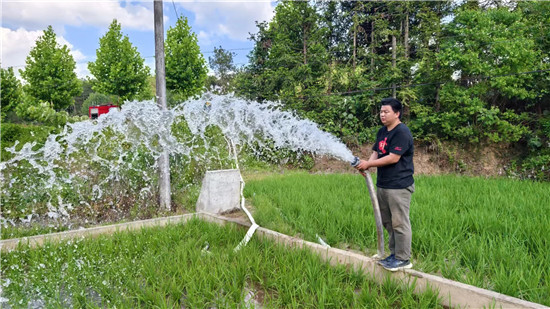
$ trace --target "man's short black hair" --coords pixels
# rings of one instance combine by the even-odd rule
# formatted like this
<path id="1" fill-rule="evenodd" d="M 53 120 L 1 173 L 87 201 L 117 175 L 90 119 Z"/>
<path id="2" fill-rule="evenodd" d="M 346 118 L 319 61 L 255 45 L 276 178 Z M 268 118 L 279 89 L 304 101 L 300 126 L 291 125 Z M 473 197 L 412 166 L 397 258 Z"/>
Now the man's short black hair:
<path id="1" fill-rule="evenodd" d="M 399 113 L 399 118 L 401 121 L 402 113 L 402 103 L 398 100 L 394 98 L 384 98 L 386 99 L 382 99 L 381 102 L 380 106 L 388 105 L 391 106 L 392 109 L 394 113 L 400 112 Z"/>

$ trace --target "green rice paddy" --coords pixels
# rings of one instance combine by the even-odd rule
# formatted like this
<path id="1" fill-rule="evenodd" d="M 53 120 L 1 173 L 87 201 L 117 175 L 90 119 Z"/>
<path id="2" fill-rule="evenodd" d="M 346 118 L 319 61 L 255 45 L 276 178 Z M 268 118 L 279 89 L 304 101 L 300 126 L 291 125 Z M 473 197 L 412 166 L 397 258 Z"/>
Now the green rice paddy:
<path id="1" fill-rule="evenodd" d="M 23 246 L 9 253 L 3 253 L 1 259 L 2 307 L 21 308 L 220 308 L 390 308 L 439 308 L 437 294 L 430 291 L 420 294 L 413 294 L 413 287 L 403 287 L 389 280 L 380 285 L 359 273 L 341 266 L 332 267 L 306 249 L 292 249 L 254 237 L 247 246 L 235 253 L 233 249 L 245 235 L 247 230 L 230 225 L 222 227 L 198 220 L 192 220 L 184 224 L 145 229 L 135 232 L 123 232 L 96 238 L 85 238 L 56 244 L 50 243 L 35 249 Z"/>
<path id="2" fill-rule="evenodd" d="M 474 178 L 448 175 L 450 176 L 416 176 L 416 189 L 411 202 L 411 222 L 413 230 L 412 248 L 414 269 L 443 276 L 447 278 L 545 305 L 550 305 L 550 184 L 506 179 Z M 376 231 L 372 208 L 364 178 L 359 175 L 343 174 L 318 175 L 296 173 L 288 175 L 274 175 L 263 179 L 249 180 L 245 189 L 245 195 L 253 206 L 255 220 L 261 226 L 291 235 L 296 235 L 315 242 L 317 233 L 329 245 L 342 248 L 361 250 L 367 254 L 376 254 Z"/>

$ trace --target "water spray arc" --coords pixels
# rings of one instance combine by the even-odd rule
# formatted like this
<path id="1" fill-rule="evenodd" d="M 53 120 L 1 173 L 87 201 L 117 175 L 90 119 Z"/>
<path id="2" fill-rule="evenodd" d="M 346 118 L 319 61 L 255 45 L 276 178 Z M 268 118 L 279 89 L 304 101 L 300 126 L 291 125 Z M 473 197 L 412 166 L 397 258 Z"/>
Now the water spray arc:
<path id="1" fill-rule="evenodd" d="M 0 213 L 0 224 L 17 224 L 32 220 L 47 220 L 59 218 L 68 223 L 71 215 L 87 211 L 93 216 L 97 215 L 93 207 L 108 205 L 114 208 L 122 198 L 131 198 L 141 205 L 146 205 L 156 195 L 155 188 L 159 181 L 156 176 L 163 157 L 168 150 L 168 156 L 175 156 L 186 167 L 194 160 L 208 164 L 210 158 L 221 160 L 218 145 L 212 144 L 209 128 L 214 127 L 218 136 L 223 136 L 228 143 L 229 159 L 233 158 L 236 168 L 240 169 L 236 151 L 244 147 L 252 154 L 276 160 L 281 150 L 294 152 L 298 154 L 327 155 L 349 163 L 358 160 L 338 138 L 320 129 L 317 124 L 309 120 L 300 118 L 291 112 L 282 110 L 280 104 L 275 102 L 255 102 L 229 95 L 223 96 L 207 93 L 200 98 L 192 99 L 169 110 L 164 110 L 153 101 L 139 102 L 126 102 L 120 111 L 115 110 L 96 119 L 67 124 L 62 133 L 50 135 L 43 148 L 37 148 L 31 142 L 17 149 L 15 145 L 7 149 L 13 157 L 0 163 L 0 179 L 9 181 L 0 190 L 2 195 L 15 202 L 29 197 L 33 199 L 28 208 L 20 209 L 17 216 Z M 235 192 L 241 192 L 235 202 L 249 218 L 252 226 L 243 240 L 234 250 L 238 250 L 250 240 L 258 226 L 245 206 L 243 194 L 245 184 L 240 172 L 235 177 Z M 379 255 L 383 254 L 383 238 L 378 207 L 371 179 L 367 177 L 379 233 Z M 186 139 L 172 131 L 180 121 L 185 121 Z M 47 203 L 47 214 L 39 207 Z M 70 192 L 71 200 L 65 201 L 66 192 Z M 319 236 L 320 244 L 328 246 Z"/>
<path id="2" fill-rule="evenodd" d="M 381 217 L 380 210 L 376 193 L 372 179 L 368 170 L 365 170 L 364 173 L 365 180 L 368 188 L 373 208 L 373 211 L 375 219 L 377 232 L 377 257 L 381 259 L 384 255 L 384 240 L 383 227 Z M 351 166 L 355 167 L 359 164 L 360 160 L 358 157 L 354 157 L 353 161 L 351 162 Z"/>

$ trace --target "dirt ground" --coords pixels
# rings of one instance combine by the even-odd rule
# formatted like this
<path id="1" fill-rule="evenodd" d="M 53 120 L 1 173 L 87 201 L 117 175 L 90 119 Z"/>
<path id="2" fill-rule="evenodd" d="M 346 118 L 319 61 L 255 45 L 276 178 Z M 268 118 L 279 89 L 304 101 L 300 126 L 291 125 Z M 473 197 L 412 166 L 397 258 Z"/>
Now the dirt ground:
<path id="1" fill-rule="evenodd" d="M 473 176 L 500 176 L 504 175 L 511 159 L 516 158 L 520 152 L 512 147 L 489 147 L 481 149 L 477 149 L 470 147 L 463 147 L 461 144 L 447 144 L 432 145 L 421 144 L 415 145 L 414 162 L 415 174 L 432 175 L 455 173 Z M 346 162 L 331 158 L 325 157 L 317 157 L 312 172 L 325 172 L 329 173 L 354 172 L 356 171 Z M 354 155 L 358 156 L 363 159 L 369 158 L 371 151 L 370 146 L 366 145 L 353 151 Z"/>

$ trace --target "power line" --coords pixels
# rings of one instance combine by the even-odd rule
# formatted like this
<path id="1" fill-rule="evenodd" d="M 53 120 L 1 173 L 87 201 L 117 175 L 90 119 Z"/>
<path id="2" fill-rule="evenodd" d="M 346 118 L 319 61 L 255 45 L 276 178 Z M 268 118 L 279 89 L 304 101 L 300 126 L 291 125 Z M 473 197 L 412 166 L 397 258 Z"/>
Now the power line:
<path id="1" fill-rule="evenodd" d="M 376 87 L 372 88 L 349 91 L 343 92 L 335 92 L 327 94 L 323 94 L 304 96 L 300 98 L 303 98 L 326 96 L 342 95 L 351 94 L 357 94 L 367 92 L 374 92 L 378 91 L 391 90 L 395 87 L 390 86 L 388 87 Z M 550 72 L 550 69 L 543 69 L 539 70 L 535 70 L 516 73 L 487 76 L 473 77 L 469 78 L 461 79 L 461 81 L 470 81 L 485 80 L 502 77 L 521 75 L 532 74 L 546 72 Z M 453 81 L 451 80 L 447 80 L 449 81 L 424 83 L 404 85 L 396 85 L 395 88 L 411 88 L 430 85 L 442 85 Z"/>
<path id="2" fill-rule="evenodd" d="M 177 18 L 179 21 L 179 15 L 176 8 L 174 1 L 175 0 L 172 0 L 173 8 L 175 12 Z"/>
<path id="3" fill-rule="evenodd" d="M 306 96 L 297 96 L 300 98 L 305 99 L 315 97 L 342 96 L 340 95 L 354 95 L 363 93 L 368 92 L 375 92 L 380 91 L 391 90 L 395 87 L 391 86 L 386 87 L 375 87 L 371 88 L 354 90 L 350 91 L 319 94 L 310 95 Z M 487 76 L 479 76 L 462 79 L 459 81 L 474 81 L 485 80 L 503 77 L 522 75 L 533 74 L 537 73 L 550 72 L 550 69 L 538 69 L 536 70 L 526 71 L 522 72 Z M 396 85 L 395 88 L 397 89 L 406 88 L 410 88 L 433 85 L 441 85 L 446 84 L 450 82 L 455 82 L 452 80 L 446 80 L 448 81 L 432 82 L 414 84 Z M 57 88 L 64 85 L 72 83 L 70 82 L 66 82 L 62 84 L 56 84 L 52 86 Z"/>
<path id="4" fill-rule="evenodd" d="M 247 50 L 251 50 L 255 48 L 253 47 L 249 47 L 247 48 L 243 48 L 227 49 L 223 49 L 226 51 L 234 51 Z M 203 52 L 203 54 L 208 54 L 216 52 L 214 51 L 206 51 L 208 52 Z"/>
<path id="5" fill-rule="evenodd" d="M 223 49 L 227 51 L 251 50 L 255 48 L 253 47 L 249 47 L 247 48 L 243 48 L 227 49 Z M 7 67 L 10 67 L 14 68 L 25 67 L 26 65 L 26 64 L 23 64 L 19 65 L 11 65 Z M 79 62 L 75 62 L 75 64 L 86 64 L 94 61 L 81 61 Z M 155 58 L 154 54 L 149 56 L 143 56 L 142 58 L 146 59 L 151 58 Z M 210 51 L 206 52 L 203 52 L 203 54 L 207 54 L 214 53 L 214 51 Z"/>

